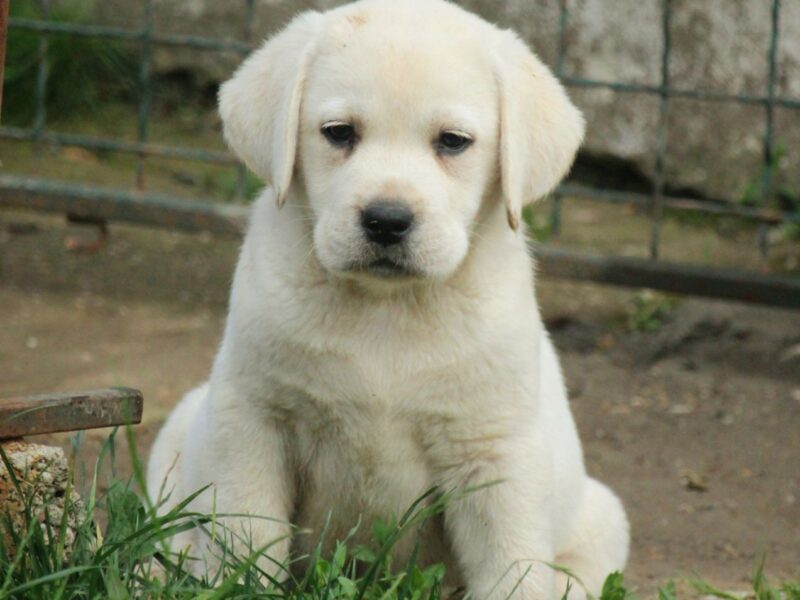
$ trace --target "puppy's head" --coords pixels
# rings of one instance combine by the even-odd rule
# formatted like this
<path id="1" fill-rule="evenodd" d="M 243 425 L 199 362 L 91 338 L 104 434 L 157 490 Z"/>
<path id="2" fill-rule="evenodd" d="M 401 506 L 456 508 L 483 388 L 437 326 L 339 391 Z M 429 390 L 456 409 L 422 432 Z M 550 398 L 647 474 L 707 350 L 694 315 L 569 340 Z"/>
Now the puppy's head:
<path id="1" fill-rule="evenodd" d="M 328 271 L 346 276 L 376 278 L 401 282 L 417 278 L 445 279 L 456 271 L 469 251 L 477 218 L 501 202 L 511 229 L 517 230 L 522 206 L 551 191 L 569 167 L 583 135 L 583 120 L 555 78 L 519 39 L 442 0 L 363 0 L 326 13 L 304 13 L 252 55 L 220 91 L 220 106 L 227 142 L 252 170 L 272 186 L 279 205 L 295 183 L 303 185 L 313 226 L 314 252 Z"/>

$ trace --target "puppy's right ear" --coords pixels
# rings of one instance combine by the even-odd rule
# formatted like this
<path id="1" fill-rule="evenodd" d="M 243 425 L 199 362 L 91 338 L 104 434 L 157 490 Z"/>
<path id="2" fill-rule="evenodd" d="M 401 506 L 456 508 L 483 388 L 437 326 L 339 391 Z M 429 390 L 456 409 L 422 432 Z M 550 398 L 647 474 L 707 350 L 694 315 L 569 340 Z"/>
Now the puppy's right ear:
<path id="1" fill-rule="evenodd" d="M 271 38 L 259 49 L 249 56 L 219 91 L 219 108 L 223 123 L 225 139 L 230 147 L 251 170 L 273 188 L 277 203 L 281 205 L 285 200 L 293 175 L 299 131 L 300 106 L 309 65 L 315 49 L 318 35 L 322 28 L 323 14 L 310 10 L 298 16 L 282 31 Z"/>
<path id="2" fill-rule="evenodd" d="M 500 148 L 502 189 L 509 225 L 516 230 L 519 224 L 522 207 L 551 192 L 570 168 L 584 134 L 584 120 L 579 110 L 573 105 L 559 81 L 516 34 L 507 31 L 497 32 L 496 59 L 496 72 L 500 94 Z"/>

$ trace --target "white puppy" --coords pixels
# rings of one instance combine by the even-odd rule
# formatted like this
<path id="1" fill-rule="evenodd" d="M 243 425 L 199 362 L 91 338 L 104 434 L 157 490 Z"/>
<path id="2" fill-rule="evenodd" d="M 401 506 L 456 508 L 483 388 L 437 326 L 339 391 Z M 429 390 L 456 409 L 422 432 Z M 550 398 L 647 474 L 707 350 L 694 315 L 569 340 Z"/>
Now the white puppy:
<path id="1" fill-rule="evenodd" d="M 151 451 L 148 483 L 154 496 L 164 483 L 172 504 L 208 484 L 214 485 L 193 503 L 199 511 L 272 516 L 273 520 L 228 519 L 226 523 L 260 547 L 277 540 L 261 563 L 265 569 L 313 546 L 330 512 L 329 539 L 343 536 L 356 522 L 399 514 L 428 489 L 459 490 L 496 482 L 454 502 L 422 531 L 422 561 L 444 561 L 452 585 L 465 585 L 475 598 L 517 598 L 559 598 L 566 580 L 546 563 L 568 566 L 597 594 L 607 573 L 625 566 L 629 530 L 621 503 L 605 486 L 587 477 L 557 358 L 541 320 L 534 294 L 533 269 L 520 223 L 521 206 L 549 192 L 568 169 L 583 136 L 583 119 L 553 75 L 518 38 L 442 0 L 362 0 L 325 13 L 306 12 L 249 57 L 220 93 L 220 108 L 229 145 L 269 186 L 255 204 L 233 283 L 227 328 L 208 384 L 188 394 L 169 419 Z M 213 561 L 203 533 L 195 530 L 175 542 Z M 414 539 L 401 540 L 397 553 L 409 553 Z M 312 533 L 301 535 L 289 523 Z"/>

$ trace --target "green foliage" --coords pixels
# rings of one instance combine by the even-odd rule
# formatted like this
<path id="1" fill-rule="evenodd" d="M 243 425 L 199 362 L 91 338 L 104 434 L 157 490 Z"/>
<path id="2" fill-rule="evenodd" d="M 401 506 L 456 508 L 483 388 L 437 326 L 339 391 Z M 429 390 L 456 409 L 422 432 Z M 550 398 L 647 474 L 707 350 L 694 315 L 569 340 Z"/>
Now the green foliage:
<path id="1" fill-rule="evenodd" d="M 529 205 L 523 208 L 522 215 L 523 222 L 527 224 L 528 230 L 533 239 L 539 242 L 545 242 L 550 240 L 553 236 L 553 227 L 549 215 L 544 215 L 536 213 L 531 205 Z"/>
<path id="2" fill-rule="evenodd" d="M 775 201 L 782 205 L 781 210 L 794 214 L 800 214 L 800 191 L 786 188 L 778 189 L 773 189 L 772 197 L 766 199 L 767 192 L 764 187 L 768 168 L 776 172 L 782 161 L 789 154 L 785 143 L 779 143 L 773 152 L 769 165 L 762 168 L 758 175 L 748 182 L 739 199 L 739 203 L 744 206 L 751 207 L 762 205 L 767 201 L 771 203 Z M 786 239 L 800 240 L 800 224 L 788 223 L 783 226 L 783 234 Z"/>
<path id="3" fill-rule="evenodd" d="M 615 572 L 608 575 L 604 583 L 599 600 L 625 600 L 630 596 L 623 583 L 623 573 Z"/>
<path id="4" fill-rule="evenodd" d="M 161 516 L 135 489 L 143 486 L 144 476 L 138 456 L 132 455 L 134 477 L 125 483 L 111 476 L 103 493 L 99 493 L 101 475 L 114 460 L 115 437 L 113 433 L 101 450 L 89 488 L 83 494 L 83 518 L 77 527 L 74 544 L 66 545 L 66 518 L 57 529 L 42 526 L 41 514 L 35 513 L 33 502 L 26 501 L 24 531 L 13 530 L 5 515 L 0 517 L 0 532 L 8 533 L 17 550 L 9 555 L 0 534 L 0 599 L 55 600 L 76 598 L 99 599 L 192 599 L 265 598 L 295 600 L 442 600 L 445 570 L 442 565 L 422 567 L 417 564 L 418 545 L 404 564 L 394 564 L 391 550 L 401 537 L 415 534 L 421 524 L 442 513 L 449 503 L 459 501 L 461 496 L 431 490 L 420 498 L 401 517 L 373 523 L 371 545 L 356 545 L 353 540 L 361 525 L 357 523 L 345 538 L 326 545 L 324 530 L 314 551 L 293 564 L 280 566 L 285 576 L 279 581 L 262 572 L 256 562 L 265 549 L 252 549 L 238 557 L 225 547 L 222 524 L 216 520 L 220 515 L 205 515 L 190 511 L 190 503 L 203 489 Z M 209 533 L 216 530 L 221 564 L 218 570 L 201 576 L 192 573 L 186 555 L 168 552 L 164 542 L 168 537 L 197 526 Z M 754 600 L 800 600 L 800 582 L 770 586 L 761 563 L 753 578 Z M 597 600 L 632 600 L 636 597 L 626 588 L 621 573 L 610 573 Z M 742 600 L 699 580 L 691 583 L 697 592 L 725 600 Z M 658 590 L 658 600 L 677 600 L 675 585 L 671 583 Z M 583 586 L 578 576 L 561 566 L 550 566 L 570 576 L 570 586 Z M 12 477 L 12 485 L 25 497 L 26 486 Z M 8 466 L 7 458 L 0 447 L 0 458 Z M 134 441 L 130 429 L 126 430 L 129 444 Z"/>
<path id="5" fill-rule="evenodd" d="M 781 198 L 789 205 L 789 212 L 800 216 L 800 193 L 793 193 L 788 190 L 782 190 L 780 193 Z M 783 227 L 783 234 L 786 239 L 800 241 L 800 223 L 786 223 Z"/>
<path id="6" fill-rule="evenodd" d="M 115 97 L 129 96 L 133 88 L 137 70 L 137 58 L 135 45 L 105 38 L 72 35 L 60 33 L 48 33 L 46 103 L 48 114 L 63 117 L 79 111 L 86 112 L 96 109 L 99 104 Z M 8 32 L 4 78 L 3 123 L 11 125 L 27 126 L 33 123 L 36 107 L 35 102 L 41 52 L 39 33 L 11 27 Z M 51 4 L 49 20 L 70 23 L 85 23 L 90 15 L 94 0 L 64 0 Z M 10 16 L 14 18 L 39 19 L 44 17 L 33 0 L 23 0 L 10 3 Z"/>
<path id="7" fill-rule="evenodd" d="M 206 172 L 203 176 L 203 183 L 202 187 L 205 192 L 217 197 L 221 197 L 227 201 L 232 201 L 236 198 L 239 187 L 239 176 L 236 169 L 227 169 L 223 171 Z M 264 186 L 263 182 L 249 171 L 245 172 L 242 200 L 248 202 L 257 195 Z"/>
<path id="8" fill-rule="evenodd" d="M 752 592 L 745 597 L 755 600 L 800 600 L 800 580 L 792 582 L 785 582 L 776 586 L 771 584 L 766 574 L 765 567 L 765 558 L 762 557 L 754 572 L 751 580 Z M 716 598 L 723 600 L 742 600 L 743 595 L 728 592 L 720 589 L 703 580 L 695 579 L 688 582 L 697 593 L 707 597 Z"/>
<path id="9" fill-rule="evenodd" d="M 763 204 L 765 200 L 771 200 L 771 198 L 765 198 L 766 193 L 765 186 L 766 177 L 768 169 L 773 171 L 777 169 L 782 159 L 786 156 L 787 152 L 785 145 L 779 143 L 774 150 L 768 165 L 763 166 L 759 173 L 747 183 L 739 199 L 739 203 L 744 206 L 751 207 Z"/>
<path id="10" fill-rule="evenodd" d="M 677 299 L 663 294 L 658 294 L 647 289 L 636 294 L 633 299 L 628 312 L 628 328 L 632 331 L 644 332 L 657 331 L 668 320 L 677 303 Z"/>
<path id="11" fill-rule="evenodd" d="M 658 588 L 658 600 L 676 600 L 677 598 L 676 588 L 674 582 L 670 581 L 664 586 Z"/>
<path id="12" fill-rule="evenodd" d="M 422 523 L 442 512 L 446 504 L 454 500 L 452 495 L 431 490 L 413 504 L 405 514 L 388 522 L 377 522 L 373 528 L 373 544 L 353 547 L 352 539 L 360 526 L 354 527 L 345 539 L 335 541 L 332 552 L 324 552 L 325 531 L 317 547 L 304 561 L 307 566 L 299 577 L 287 565 L 280 567 L 287 575 L 286 581 L 271 580 L 255 563 L 265 549 L 252 549 L 243 556 L 236 556 L 226 547 L 224 526 L 216 520 L 220 515 L 202 515 L 189 510 L 189 504 L 200 492 L 161 516 L 135 490 L 143 486 L 143 472 L 139 459 L 133 455 L 133 477 L 128 483 L 111 478 L 106 493 L 98 494 L 100 474 L 106 471 L 104 465 L 109 458 L 113 461 L 115 438 L 112 434 L 101 451 L 90 487 L 84 494 L 83 518 L 75 530 L 75 542 L 65 551 L 62 541 L 66 536 L 66 519 L 58 532 L 42 527 L 41 515 L 32 510 L 33 503 L 25 484 L 17 485 L 18 492 L 26 498 L 25 528 L 21 533 L 13 528 L 9 519 L 0 517 L 0 530 L 9 534 L 16 551 L 8 555 L 0 535 L 0 580 L 0 598 L 50 599 L 69 598 L 250 598 L 325 599 L 439 600 L 445 568 L 439 564 L 423 568 L 416 564 L 417 548 L 405 565 L 393 565 L 391 549 L 401 537 L 414 534 Z M 164 541 L 169 537 L 196 525 L 208 532 L 216 530 L 221 564 L 218 570 L 199 577 L 191 572 L 185 555 L 167 552 Z M 128 430 L 129 444 L 134 439 Z"/>

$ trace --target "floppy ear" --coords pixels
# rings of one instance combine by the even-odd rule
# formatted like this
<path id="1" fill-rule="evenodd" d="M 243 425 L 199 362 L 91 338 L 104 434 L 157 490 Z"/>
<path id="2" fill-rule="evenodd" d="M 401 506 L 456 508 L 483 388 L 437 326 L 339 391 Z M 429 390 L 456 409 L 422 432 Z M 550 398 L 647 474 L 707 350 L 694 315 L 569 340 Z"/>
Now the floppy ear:
<path id="1" fill-rule="evenodd" d="M 569 99 L 563 87 L 549 70 L 516 35 L 508 31 L 502 31 L 495 56 L 500 96 L 500 157 L 502 190 L 509 224 L 514 230 L 518 228 L 522 207 L 553 190 L 570 167 L 584 134 L 584 121 L 582 115 Z"/>
<path id="2" fill-rule="evenodd" d="M 219 91 L 219 108 L 223 123 L 225 138 L 230 147 L 247 166 L 273 188 L 277 204 L 281 205 L 285 200 L 293 175 L 299 130 L 299 115 L 304 85 L 323 17 L 321 13 L 310 11 L 298 16 L 282 31 L 270 39 L 259 49 L 250 55 Z"/>

